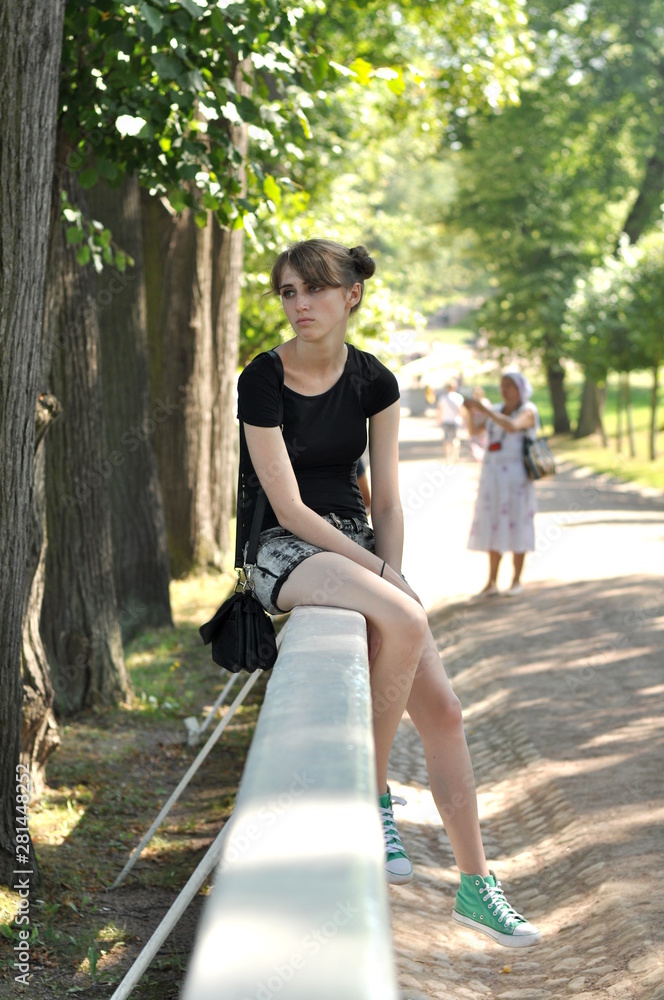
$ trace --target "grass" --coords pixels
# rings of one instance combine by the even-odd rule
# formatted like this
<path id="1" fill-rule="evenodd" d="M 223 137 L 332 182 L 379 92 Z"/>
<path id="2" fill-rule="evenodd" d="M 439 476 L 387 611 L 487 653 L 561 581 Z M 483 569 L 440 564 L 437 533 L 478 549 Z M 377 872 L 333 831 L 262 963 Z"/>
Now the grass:
<path id="1" fill-rule="evenodd" d="M 131 706 L 85 714 L 61 726 L 62 745 L 48 763 L 45 795 L 31 807 L 30 826 L 42 875 L 41 899 L 30 899 L 31 998 L 61 997 L 70 992 L 110 996 L 136 951 L 146 922 L 150 927 L 190 876 L 206 849 L 230 815 L 265 688 L 265 680 L 259 680 L 190 785 L 147 848 L 127 882 L 128 899 L 126 920 L 112 911 L 114 896 L 105 892 L 200 749 L 186 745 L 184 719 L 192 714 L 200 719 L 221 690 L 229 676 L 212 663 L 209 650 L 199 641 L 198 626 L 210 617 L 232 587 L 231 577 L 194 576 L 170 585 L 175 627 L 147 631 L 129 643 L 124 653 L 136 696 Z M 176 997 L 189 954 L 187 944 L 166 945 L 131 995 L 136 1000 Z M 18 895 L 10 890 L 0 890 L 0 940 L 6 944 L 0 953 L 0 995 L 4 995 L 2 982 L 13 983 L 12 944 L 17 938 Z M 138 922 L 131 901 L 142 897 L 144 914 Z"/>
<path id="2" fill-rule="evenodd" d="M 476 334 L 471 330 L 461 326 L 451 326 L 449 327 L 428 329 L 418 332 L 417 339 L 423 341 L 428 341 L 434 343 L 441 343 L 468 346 L 474 342 Z"/>

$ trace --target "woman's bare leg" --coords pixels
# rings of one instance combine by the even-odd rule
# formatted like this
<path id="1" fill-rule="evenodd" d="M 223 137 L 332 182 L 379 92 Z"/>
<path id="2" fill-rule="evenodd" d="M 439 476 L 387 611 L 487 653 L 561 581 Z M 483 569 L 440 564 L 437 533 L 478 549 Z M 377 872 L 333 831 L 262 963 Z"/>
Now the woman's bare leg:
<path id="1" fill-rule="evenodd" d="M 424 651 L 412 687 L 406 708 L 422 739 L 432 794 L 450 840 L 458 868 L 466 874 L 488 875 L 488 870 L 481 836 L 473 771 L 465 736 L 460 703 L 453 691 L 447 677 L 432 635 L 429 631 Z"/>
<path id="2" fill-rule="evenodd" d="M 414 674 L 420 661 L 429 631 L 425 611 L 416 601 L 376 575 L 336 553 L 322 552 L 309 557 L 296 567 L 281 588 L 278 597 L 278 606 L 285 611 L 299 605 L 318 605 L 344 608 L 360 612 L 379 634 L 380 644 L 372 663 L 370 675 L 378 789 L 381 794 L 387 790 L 387 769 L 390 750 L 410 692 Z"/>
<path id="3" fill-rule="evenodd" d="M 502 554 L 499 552 L 491 550 L 489 553 L 489 581 L 487 585 L 488 587 L 497 586 L 497 577 Z"/>
<path id="4" fill-rule="evenodd" d="M 516 586 L 519 585 L 525 559 L 525 553 L 515 553 L 513 555 L 513 575 L 512 586 Z"/>

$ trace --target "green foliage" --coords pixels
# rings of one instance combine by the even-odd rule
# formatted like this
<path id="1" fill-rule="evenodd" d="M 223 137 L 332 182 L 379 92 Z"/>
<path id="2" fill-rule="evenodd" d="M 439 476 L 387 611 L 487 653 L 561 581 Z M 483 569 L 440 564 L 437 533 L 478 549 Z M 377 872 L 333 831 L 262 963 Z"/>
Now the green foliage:
<path id="1" fill-rule="evenodd" d="M 168 197 L 176 211 L 187 206 L 217 212 L 221 222 L 228 225 L 263 198 L 262 190 L 243 191 L 244 159 L 233 130 L 240 124 L 250 127 L 263 158 L 278 156 L 284 120 L 306 121 L 300 96 L 306 91 L 306 49 L 297 31 L 302 9 L 273 0 L 249 0 L 221 5 L 203 0 L 140 0 L 136 5 L 104 0 L 94 5 L 69 1 L 66 12 L 61 89 L 62 122 L 74 146 L 67 165 L 79 171 L 82 186 L 94 185 L 99 176 L 114 184 L 127 172 L 136 172 L 143 184 Z M 262 164 L 253 163 L 252 174 L 264 181 Z"/>
<path id="2" fill-rule="evenodd" d="M 128 266 L 134 266 L 134 259 L 114 243 L 110 229 L 105 228 L 99 221 L 86 219 L 80 209 L 71 203 L 65 191 L 61 191 L 62 219 L 66 222 L 65 237 L 67 243 L 77 247 L 76 255 L 78 263 L 83 266 L 91 262 L 98 273 L 102 271 L 105 264 L 113 265 L 119 272 L 124 272 Z"/>
<path id="3" fill-rule="evenodd" d="M 247 249 L 242 311 L 241 364 L 284 335 L 282 315 L 264 295 L 270 263 L 287 242 L 317 235 L 366 245 L 378 260 L 378 275 L 367 285 L 367 298 L 352 334 L 356 338 L 382 336 L 398 327 L 421 327 L 424 313 L 434 313 L 443 301 L 474 290 L 475 275 L 467 265 L 464 236 L 455 239 L 431 230 L 454 195 L 454 182 L 448 162 L 437 154 L 449 128 L 453 108 L 463 117 L 469 106 L 489 108 L 514 92 L 515 75 L 507 79 L 507 64 L 513 74 L 523 71 L 523 45 L 513 59 L 500 62 L 499 52 L 510 50 L 509 39 L 525 32 L 520 5 L 505 5 L 500 19 L 488 4 L 434 5 L 425 3 L 365 4 L 327 3 L 324 24 L 321 20 L 322 4 L 307 9 L 302 24 L 303 33 L 336 54 L 333 66 L 343 77 L 343 85 L 327 83 L 325 92 L 318 92 L 309 112 L 313 140 L 300 148 L 291 145 L 290 182 L 281 177 L 283 196 L 251 219 L 253 245 Z M 470 76 L 463 67 L 472 50 L 474 70 Z M 501 79 L 500 99 L 493 83 Z M 490 49 L 497 58 L 492 64 L 488 57 Z"/>
<path id="4" fill-rule="evenodd" d="M 569 338 L 570 350 L 574 359 L 586 369 L 590 377 L 599 382 L 604 382 L 608 371 L 624 372 L 658 367 L 664 356 L 664 335 L 661 318 L 664 307 L 664 227 L 660 226 L 632 247 L 623 240 L 619 253 L 606 258 L 603 263 L 578 280 L 575 292 L 569 299 L 565 329 Z"/>
<path id="5" fill-rule="evenodd" d="M 664 107 L 664 81 L 661 75 L 662 36 L 655 27 L 661 20 L 661 0 L 640 0 L 628 6 L 607 0 L 563 7 L 554 0 L 546 0 L 530 10 L 530 27 L 536 42 L 532 55 L 536 69 L 521 85 L 519 102 L 494 116 L 476 115 L 458 135 L 462 151 L 458 168 L 459 192 L 449 223 L 470 234 L 473 257 L 488 277 L 487 301 L 475 320 L 499 353 L 517 353 L 556 365 L 567 348 L 563 327 L 567 299 L 574 292 L 575 280 L 615 251 L 621 230 L 628 222 L 637 193 L 647 197 L 647 205 L 661 203 L 661 191 L 646 189 L 659 181 L 645 171 Z M 658 217 L 643 211 L 629 226 L 638 233 L 640 226 L 652 226 Z M 605 363 L 592 353 L 587 359 L 601 372 Z"/>
<path id="6" fill-rule="evenodd" d="M 664 312 L 664 225 L 660 224 L 658 228 L 642 238 L 637 245 L 636 261 L 632 272 L 630 286 L 630 297 L 626 312 L 627 323 L 634 332 L 634 344 L 636 352 L 644 364 L 655 369 L 664 361 L 664 329 L 662 323 Z"/>
<path id="7" fill-rule="evenodd" d="M 569 339 L 569 352 L 587 373 L 588 377 L 599 384 L 603 384 L 610 369 L 617 371 L 628 371 L 637 366 L 630 348 L 630 332 L 625 310 L 627 302 L 629 275 L 629 264 L 623 253 L 618 257 L 612 255 L 577 281 L 575 291 L 568 301 L 565 329 Z"/>

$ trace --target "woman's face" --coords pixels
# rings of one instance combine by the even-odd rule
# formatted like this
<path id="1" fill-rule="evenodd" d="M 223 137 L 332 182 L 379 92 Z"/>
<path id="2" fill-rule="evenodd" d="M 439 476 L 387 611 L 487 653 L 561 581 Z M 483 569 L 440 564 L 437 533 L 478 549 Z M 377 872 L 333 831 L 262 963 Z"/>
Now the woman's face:
<path id="1" fill-rule="evenodd" d="M 520 397 L 518 388 L 512 379 L 504 376 L 501 380 L 501 394 L 505 402 L 510 409 L 514 409 L 518 407 L 520 403 Z"/>
<path id="2" fill-rule="evenodd" d="M 359 299 L 362 287 L 357 282 L 350 290 L 340 287 L 318 286 L 307 283 L 287 264 L 281 276 L 279 290 L 282 304 L 285 314 L 298 337 L 308 342 L 314 342 L 330 335 L 338 334 L 344 339 L 350 309 Z"/>

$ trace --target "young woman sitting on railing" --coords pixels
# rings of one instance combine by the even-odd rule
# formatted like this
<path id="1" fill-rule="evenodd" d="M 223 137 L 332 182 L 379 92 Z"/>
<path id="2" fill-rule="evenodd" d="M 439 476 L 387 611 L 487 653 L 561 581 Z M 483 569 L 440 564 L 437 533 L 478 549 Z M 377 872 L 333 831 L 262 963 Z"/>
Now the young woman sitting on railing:
<path id="1" fill-rule="evenodd" d="M 422 738 L 432 793 L 445 825 L 461 876 L 453 917 L 486 933 L 504 945 L 521 946 L 539 942 L 541 933 L 507 902 L 499 882 L 487 866 L 480 831 L 474 780 L 459 703 L 446 676 L 420 600 L 401 575 L 403 519 L 398 482 L 399 393 L 395 376 L 373 356 L 346 342 L 347 323 L 362 301 L 365 279 L 373 275 L 376 265 L 363 246 L 348 248 L 328 240 L 314 239 L 295 244 L 278 256 L 271 274 L 272 287 L 296 336 L 271 351 L 258 355 L 241 374 L 239 382 L 241 514 L 238 530 L 245 542 L 260 484 L 268 499 L 253 578 L 257 595 L 270 614 L 284 613 L 299 605 L 326 605 L 359 611 L 368 622 L 377 778 L 386 847 L 386 877 L 391 884 L 409 882 L 413 869 L 394 824 L 387 772 L 390 749 L 405 708 Z M 357 461 L 367 445 L 368 422 L 372 494 L 370 528 L 356 477 Z"/>

